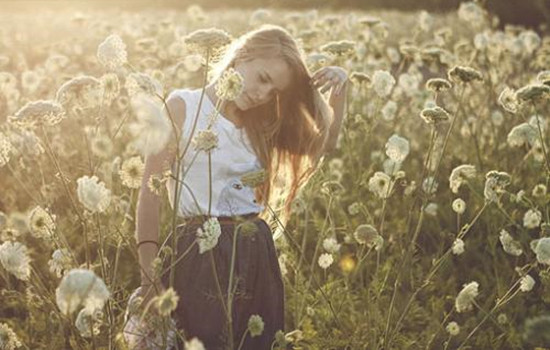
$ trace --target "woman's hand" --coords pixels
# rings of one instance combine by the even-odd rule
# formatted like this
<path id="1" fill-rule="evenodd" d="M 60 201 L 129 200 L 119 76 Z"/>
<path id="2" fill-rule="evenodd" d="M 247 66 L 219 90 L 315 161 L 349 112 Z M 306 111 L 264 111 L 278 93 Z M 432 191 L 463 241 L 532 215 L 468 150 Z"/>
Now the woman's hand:
<path id="1" fill-rule="evenodd" d="M 335 95 L 339 95 L 343 87 L 348 79 L 348 75 L 346 71 L 342 68 L 338 66 L 327 66 L 320 69 L 313 73 L 310 83 L 313 87 L 317 88 L 323 86 L 320 92 L 323 93 L 327 91 L 332 87 Z"/>

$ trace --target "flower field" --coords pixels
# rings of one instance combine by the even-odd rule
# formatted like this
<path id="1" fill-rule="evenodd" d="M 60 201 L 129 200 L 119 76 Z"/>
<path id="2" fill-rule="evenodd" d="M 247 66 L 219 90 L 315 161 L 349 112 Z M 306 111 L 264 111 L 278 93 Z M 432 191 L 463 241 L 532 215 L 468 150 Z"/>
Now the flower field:
<path id="1" fill-rule="evenodd" d="M 165 185 L 175 174 L 143 179 L 145 157 L 158 152 L 171 140 L 172 124 L 163 106 L 172 89 L 201 88 L 227 43 L 242 34 L 267 22 L 284 27 L 298 40 L 311 73 L 324 66 L 342 66 L 349 74 L 346 109 L 336 150 L 325 155 L 318 171 L 293 203 L 293 213 L 283 231 L 274 215 L 271 221 L 285 287 L 285 329 L 278 333 L 272 349 L 515 349 L 550 348 L 550 38 L 546 26 L 538 30 L 500 24 L 498 18 L 471 1 L 448 13 L 381 11 L 374 12 L 313 10 L 208 10 L 194 5 L 185 10 L 62 12 L 48 11 L 39 14 L 0 12 L 0 189 L 0 349 L 132 349 L 132 339 L 122 335 L 131 314 L 148 316 L 161 343 L 168 335 L 184 337 L 171 327 L 170 314 L 179 298 L 171 288 L 154 300 L 158 313 L 152 317 L 132 305 L 140 279 L 135 233 L 137 199 L 144 183 L 162 200 L 160 242 L 176 225 Z M 215 247 L 215 222 L 210 222 L 196 234 L 201 253 Z M 192 145 L 201 152 L 215 152 L 217 137 L 213 132 L 200 131 Z M 248 336 L 261 334 L 265 320 L 254 314 L 248 323 Z M 173 257 L 170 248 L 161 246 L 156 266 Z M 186 349 L 205 349 L 198 338 L 185 340 Z M 259 174 L 250 174 L 246 183 L 253 187 Z M 239 84 L 239 78 L 228 76 L 225 84 Z"/>

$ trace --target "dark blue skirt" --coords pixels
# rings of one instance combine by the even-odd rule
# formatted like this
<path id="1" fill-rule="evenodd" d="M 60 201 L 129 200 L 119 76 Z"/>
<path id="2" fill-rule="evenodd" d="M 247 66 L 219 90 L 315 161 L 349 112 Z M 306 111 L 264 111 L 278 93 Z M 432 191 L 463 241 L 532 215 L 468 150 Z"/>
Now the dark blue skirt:
<path id="1" fill-rule="evenodd" d="M 191 249 L 174 266 L 174 289 L 179 297 L 178 305 L 172 316 L 188 342 L 193 336 L 199 338 L 207 350 L 236 350 L 248 326 L 248 321 L 251 315 L 258 314 L 263 320 L 265 326 L 261 335 L 253 337 L 248 333 L 244 339 L 242 350 L 270 350 L 277 330 L 284 331 L 284 286 L 270 227 L 263 219 L 256 218 L 249 221 L 255 225 L 255 232 L 246 234 L 241 231 L 237 232 L 236 256 L 234 264 L 232 314 L 234 349 L 229 349 L 229 327 L 223 305 L 227 303 L 228 286 L 232 252 L 236 223 L 221 223 L 221 234 L 215 247 L 200 254 L 197 241 L 195 244 L 197 229 L 202 226 L 199 222 L 177 226 L 177 259 L 193 245 Z M 170 265 L 171 258 L 167 258 L 164 264 L 162 279 L 164 286 L 169 287 Z M 168 237 L 168 244 L 172 247 L 172 237 Z M 178 348 L 183 349 L 182 343 L 178 340 Z M 223 304 L 221 303 L 220 291 L 223 298 Z M 214 273 L 214 268 L 217 273 L 217 279 Z"/>

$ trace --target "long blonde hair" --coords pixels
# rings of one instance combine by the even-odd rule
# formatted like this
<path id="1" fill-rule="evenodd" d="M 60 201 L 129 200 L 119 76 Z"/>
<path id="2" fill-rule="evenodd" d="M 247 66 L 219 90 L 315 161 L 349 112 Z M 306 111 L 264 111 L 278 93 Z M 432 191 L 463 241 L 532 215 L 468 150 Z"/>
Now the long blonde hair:
<path id="1" fill-rule="evenodd" d="M 281 27 L 273 25 L 265 25 L 257 29 L 246 33 L 233 42 L 221 60 L 214 68 L 214 78 L 218 79 L 225 69 L 233 66 L 236 60 L 246 61 L 256 58 L 282 58 L 291 68 L 293 80 L 290 87 L 265 104 L 239 113 L 242 123 L 255 152 L 267 173 L 265 181 L 255 189 L 256 200 L 266 206 L 260 216 L 264 219 L 268 220 L 269 206 L 273 209 L 284 228 L 290 216 L 292 202 L 300 190 L 314 173 L 320 161 L 327 138 L 330 125 L 332 121 L 332 111 L 319 91 L 310 85 L 311 74 L 304 61 L 303 56 L 296 42 L 288 32 Z"/>

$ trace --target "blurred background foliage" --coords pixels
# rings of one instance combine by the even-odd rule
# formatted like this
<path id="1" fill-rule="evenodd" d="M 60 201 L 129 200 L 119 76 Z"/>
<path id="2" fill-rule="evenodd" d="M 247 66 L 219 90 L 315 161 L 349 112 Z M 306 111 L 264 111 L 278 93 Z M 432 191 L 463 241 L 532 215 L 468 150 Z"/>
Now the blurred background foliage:
<path id="1" fill-rule="evenodd" d="M 466 0 L 231 0 L 227 1 L 213 0 L 158 0 L 152 1 L 134 0 L 31 0 L 0 0 L 0 13 L 11 10 L 25 10 L 43 7 L 49 8 L 53 5 L 60 8 L 73 7 L 99 7 L 104 8 L 107 3 L 110 7 L 128 10 L 141 10 L 148 8 L 167 7 L 177 9 L 185 8 L 193 4 L 197 4 L 206 8 L 234 7 L 253 8 L 261 7 L 298 9 L 311 8 L 336 10 L 357 9 L 369 10 L 384 9 L 392 9 L 404 11 L 410 11 L 427 10 L 431 12 L 446 12 L 456 10 L 461 2 Z M 545 30 L 550 22 L 550 0 L 478 0 L 480 4 L 499 17 L 501 26 L 508 24 L 523 25 L 534 29 Z"/>

